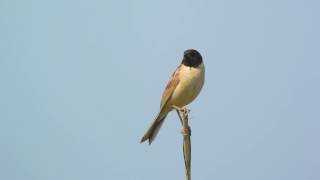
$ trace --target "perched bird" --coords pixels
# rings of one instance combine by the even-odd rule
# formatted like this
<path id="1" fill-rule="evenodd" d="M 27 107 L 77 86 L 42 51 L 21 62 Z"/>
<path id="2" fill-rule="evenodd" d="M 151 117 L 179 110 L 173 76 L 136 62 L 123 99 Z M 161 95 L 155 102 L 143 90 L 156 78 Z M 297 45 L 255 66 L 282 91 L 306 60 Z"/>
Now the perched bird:
<path id="1" fill-rule="evenodd" d="M 163 93 L 160 105 L 160 111 L 156 117 L 151 125 L 145 133 L 141 140 L 140 144 L 148 139 L 149 145 L 152 143 L 160 129 L 165 119 L 169 112 L 173 110 L 173 105 L 181 108 L 192 102 L 197 96 L 200 92 L 203 86 L 205 77 L 205 69 L 202 58 L 201 54 L 197 51 L 193 49 L 189 49 L 184 52 L 183 59 L 181 63 L 172 75 Z"/>

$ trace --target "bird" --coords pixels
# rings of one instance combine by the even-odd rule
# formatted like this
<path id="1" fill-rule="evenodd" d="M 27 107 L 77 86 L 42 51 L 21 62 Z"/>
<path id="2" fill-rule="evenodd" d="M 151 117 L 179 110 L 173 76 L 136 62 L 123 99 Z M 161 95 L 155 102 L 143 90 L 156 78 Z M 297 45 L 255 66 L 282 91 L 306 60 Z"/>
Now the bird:
<path id="1" fill-rule="evenodd" d="M 156 117 L 151 124 L 141 139 L 140 144 L 148 140 L 149 146 L 153 142 L 159 131 L 163 123 L 169 112 L 170 112 L 176 107 L 182 108 L 190 103 L 197 97 L 201 90 L 204 84 L 205 78 L 205 68 L 201 54 L 197 50 L 193 49 L 188 49 L 184 51 L 183 58 L 181 63 L 174 72 L 171 76 L 164 90 L 160 104 L 160 110 Z"/>

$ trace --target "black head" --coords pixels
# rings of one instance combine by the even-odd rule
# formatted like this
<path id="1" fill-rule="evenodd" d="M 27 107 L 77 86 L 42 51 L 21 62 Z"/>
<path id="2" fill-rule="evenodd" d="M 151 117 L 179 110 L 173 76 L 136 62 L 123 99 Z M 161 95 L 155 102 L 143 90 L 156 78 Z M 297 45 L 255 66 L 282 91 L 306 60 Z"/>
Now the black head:
<path id="1" fill-rule="evenodd" d="M 197 51 L 193 49 L 189 49 L 184 52 L 184 56 L 182 61 L 182 65 L 183 64 L 187 66 L 194 67 L 198 67 L 202 62 L 202 58 L 201 54 Z"/>

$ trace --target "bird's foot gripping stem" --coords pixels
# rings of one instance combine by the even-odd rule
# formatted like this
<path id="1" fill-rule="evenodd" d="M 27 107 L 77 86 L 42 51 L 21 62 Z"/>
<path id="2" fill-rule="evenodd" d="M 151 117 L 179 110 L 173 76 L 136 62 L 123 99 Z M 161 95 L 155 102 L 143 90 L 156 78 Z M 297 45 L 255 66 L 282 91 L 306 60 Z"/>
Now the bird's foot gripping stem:
<path id="1" fill-rule="evenodd" d="M 175 110 L 176 109 L 178 115 L 182 126 L 182 130 L 181 131 L 182 135 L 192 136 L 191 135 L 191 129 L 189 125 L 188 124 L 188 115 L 191 110 L 190 110 L 185 107 L 183 107 L 181 108 L 174 105 L 172 106 Z"/>
<path id="2" fill-rule="evenodd" d="M 172 107 L 181 113 L 187 115 L 191 110 L 186 108 L 186 106 L 182 107 L 180 107 L 173 105 Z"/>

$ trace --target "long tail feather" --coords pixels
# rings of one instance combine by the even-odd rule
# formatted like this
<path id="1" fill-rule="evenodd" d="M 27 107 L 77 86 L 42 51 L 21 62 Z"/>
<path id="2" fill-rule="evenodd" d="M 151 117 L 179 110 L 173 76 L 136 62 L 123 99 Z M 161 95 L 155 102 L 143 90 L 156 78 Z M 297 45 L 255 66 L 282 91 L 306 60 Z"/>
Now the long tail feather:
<path id="1" fill-rule="evenodd" d="M 159 113 L 158 115 L 146 132 L 142 138 L 140 142 L 141 143 L 142 143 L 147 140 L 148 140 L 149 144 L 149 145 L 153 142 L 161 127 L 167 115 L 167 113 L 165 114 Z"/>

